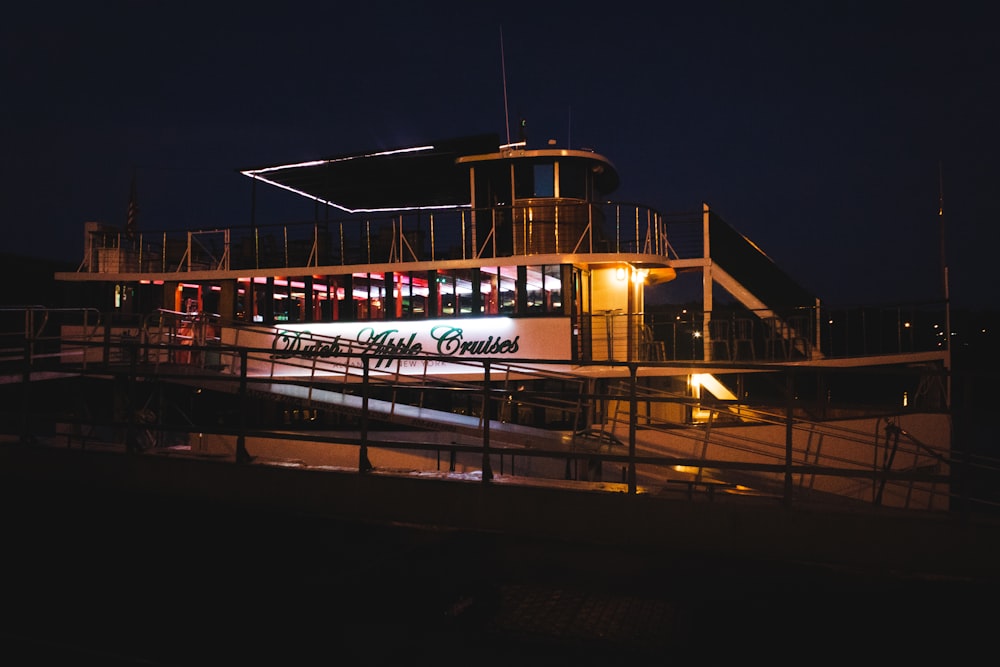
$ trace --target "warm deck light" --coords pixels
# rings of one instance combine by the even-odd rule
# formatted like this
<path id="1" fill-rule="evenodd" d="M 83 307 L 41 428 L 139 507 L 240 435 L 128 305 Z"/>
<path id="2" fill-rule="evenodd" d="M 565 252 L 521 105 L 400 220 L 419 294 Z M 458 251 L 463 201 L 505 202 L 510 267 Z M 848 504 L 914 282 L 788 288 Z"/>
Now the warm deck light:
<path id="1" fill-rule="evenodd" d="M 623 266 L 619 266 L 616 271 L 616 277 L 618 281 L 625 281 L 626 277 L 626 270 Z"/>

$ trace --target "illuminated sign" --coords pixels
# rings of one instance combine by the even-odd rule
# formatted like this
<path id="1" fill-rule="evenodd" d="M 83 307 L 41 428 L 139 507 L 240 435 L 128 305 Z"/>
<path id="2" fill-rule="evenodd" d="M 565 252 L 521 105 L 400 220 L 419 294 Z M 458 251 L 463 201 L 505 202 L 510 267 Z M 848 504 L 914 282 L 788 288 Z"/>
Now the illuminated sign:
<path id="1" fill-rule="evenodd" d="M 354 340 L 343 340 L 339 334 L 330 339 L 315 339 L 310 331 L 277 331 L 274 338 L 272 359 L 297 357 L 333 357 L 355 354 L 369 355 L 376 359 L 375 369 L 389 364 L 394 355 L 417 355 L 424 352 L 424 344 L 417 340 L 417 333 L 401 334 L 398 328 L 380 329 L 368 326 L 359 330 Z M 441 356 L 474 357 L 515 355 L 519 348 L 519 336 L 515 335 L 512 339 L 491 335 L 485 338 L 467 339 L 464 328 L 451 325 L 437 325 L 430 330 L 430 335 L 434 342 L 428 352 Z"/>
<path id="2" fill-rule="evenodd" d="M 255 356 L 248 370 L 253 375 L 299 375 L 306 369 L 313 374 L 341 373 L 348 367 L 361 367 L 363 357 L 370 359 L 370 369 L 409 373 L 470 373 L 475 368 L 462 363 L 486 358 L 500 360 L 532 359 L 562 361 L 569 359 L 571 351 L 570 319 L 566 318 L 516 318 L 496 317 L 489 318 L 405 321 L 380 321 L 289 324 L 274 328 L 271 333 L 244 330 L 237 333 L 240 344 L 257 349 L 269 348 L 271 354 Z M 266 357 L 266 367 L 261 363 Z"/>

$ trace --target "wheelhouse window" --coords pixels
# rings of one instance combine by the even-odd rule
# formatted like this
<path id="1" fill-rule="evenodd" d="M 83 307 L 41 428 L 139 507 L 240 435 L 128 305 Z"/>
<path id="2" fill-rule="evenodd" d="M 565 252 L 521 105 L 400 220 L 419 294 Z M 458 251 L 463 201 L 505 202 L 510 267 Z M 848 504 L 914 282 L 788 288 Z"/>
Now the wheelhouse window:
<path id="1" fill-rule="evenodd" d="M 589 198 L 590 175 L 587 163 L 579 160 L 564 159 L 559 161 L 545 162 L 532 162 L 524 164 L 516 164 L 514 168 L 514 194 L 516 199 L 547 198 L 564 198 L 585 200 Z"/>
<path id="2" fill-rule="evenodd" d="M 559 163 L 559 189 L 561 198 L 566 198 L 588 200 L 588 169 L 586 163 L 578 160 L 564 160 Z"/>
<path id="3" fill-rule="evenodd" d="M 532 162 L 525 164 L 517 164 L 514 169 L 515 189 L 515 199 L 527 199 L 539 197 L 557 197 L 556 180 L 556 167 L 554 162 Z"/>

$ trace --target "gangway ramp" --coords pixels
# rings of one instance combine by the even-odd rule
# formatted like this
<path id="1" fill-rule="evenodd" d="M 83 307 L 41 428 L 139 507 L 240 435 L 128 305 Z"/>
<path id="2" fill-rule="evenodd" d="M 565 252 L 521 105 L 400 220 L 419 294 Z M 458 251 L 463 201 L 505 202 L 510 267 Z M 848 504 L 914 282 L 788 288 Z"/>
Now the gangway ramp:
<path id="1" fill-rule="evenodd" d="M 483 440 L 485 427 L 480 417 L 369 397 L 319 387 L 315 384 L 303 384 L 279 382 L 254 382 L 252 392 L 256 395 L 262 395 L 325 407 L 351 416 L 363 416 L 367 400 L 367 414 L 378 421 L 431 431 L 446 432 Z M 572 436 L 564 432 L 490 419 L 488 425 L 490 441 L 510 447 L 539 448 L 563 451 L 571 448 Z M 230 376 L 197 374 L 174 376 L 173 381 L 188 384 L 194 383 L 205 389 L 234 393 L 240 389 Z"/>
<path id="2" fill-rule="evenodd" d="M 368 414 L 373 418 L 391 423 L 430 430 L 451 432 L 469 436 L 481 437 L 485 434 L 483 420 L 475 416 L 378 399 L 367 398 Z M 347 414 L 362 415 L 364 408 L 364 397 L 341 392 L 300 385 L 280 383 L 270 383 L 257 388 L 277 396 L 299 400 L 306 400 L 333 408 Z M 562 432 L 490 419 L 488 424 L 490 441 L 525 447 L 563 448 L 568 446 L 568 438 Z"/>

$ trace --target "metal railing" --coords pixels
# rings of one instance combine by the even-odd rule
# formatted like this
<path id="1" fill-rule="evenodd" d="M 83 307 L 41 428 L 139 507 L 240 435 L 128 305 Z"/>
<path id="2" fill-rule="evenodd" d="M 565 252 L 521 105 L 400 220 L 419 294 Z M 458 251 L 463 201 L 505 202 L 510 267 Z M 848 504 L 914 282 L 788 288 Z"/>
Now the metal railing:
<path id="1" fill-rule="evenodd" d="M 439 472 L 442 458 L 451 462 L 447 473 L 461 468 L 478 470 L 487 482 L 496 468 L 527 477 L 618 481 L 631 493 L 667 493 L 697 487 L 731 495 L 792 504 L 834 500 L 937 510 L 957 500 L 980 507 L 992 507 L 994 501 L 953 496 L 951 482 L 955 472 L 995 475 L 1000 466 L 985 459 L 972 460 L 948 442 L 933 442 L 898 426 L 897 420 L 917 408 L 851 412 L 850 419 L 869 419 L 860 426 L 817 418 L 814 403 L 826 397 L 801 395 L 808 385 L 795 379 L 801 368 L 777 368 L 785 394 L 764 402 L 752 394 L 731 400 L 658 389 L 643 379 L 644 370 L 663 362 L 600 362 L 620 375 L 620 382 L 595 383 L 584 374 L 542 373 L 550 360 L 521 360 L 515 364 L 489 359 L 466 360 L 481 376 L 463 383 L 427 375 L 401 375 L 390 367 L 374 373 L 371 355 L 348 349 L 338 359 L 276 360 L 272 349 L 225 344 L 204 332 L 185 335 L 180 324 L 190 314 L 165 312 L 134 330 L 104 326 L 62 325 L 57 354 L 29 354 L 18 360 L 21 381 L 35 386 L 35 373 L 57 369 L 84 378 L 115 378 L 126 404 L 88 414 L 69 414 L 26 386 L 21 398 L 5 404 L 4 429 L 25 439 L 54 438 L 81 446 L 99 441 L 128 445 L 140 431 L 148 445 L 188 443 L 209 433 L 233 444 L 233 453 L 246 449 L 246 442 L 273 439 L 318 441 L 332 448 L 356 448 L 359 468 L 382 463 L 370 452 L 423 452 L 430 467 Z M 332 419 L 301 432 L 247 411 L 250 398 L 321 412 Z M 209 419 L 189 411 L 150 409 L 152 397 L 165 395 L 167 386 L 216 395 Z M 451 429 L 461 414 L 475 419 L 464 437 L 445 444 L 418 435 L 428 429 Z M 368 424 L 399 424 L 412 435 L 401 442 L 372 439 Z M 21 332 L 27 351 L 54 337 L 46 327 L 32 326 Z M 254 358 L 283 370 L 252 377 L 246 372 Z M 390 419 L 406 408 L 424 408 L 420 424 Z M 335 419 L 346 395 L 359 399 L 347 419 Z M 524 382 L 530 376 L 568 383 L 555 392 L 540 382 Z M 277 383 L 301 388 L 295 395 L 275 391 Z M 218 325 L 213 317 L 201 317 L 203 327 Z M 89 323 L 92 313 L 81 310 L 75 316 Z M 523 428 L 513 440 L 500 433 Z M 548 418 L 548 413 L 571 415 L 568 420 Z M 519 415 L 541 415 L 529 424 Z M 95 401 L 110 402 L 112 389 Z"/>
<path id="2" fill-rule="evenodd" d="M 790 309 L 785 317 L 775 317 L 770 310 L 757 311 L 736 305 L 717 307 L 711 311 L 703 311 L 694 304 L 671 304 L 647 306 L 646 312 L 636 316 L 650 332 L 651 340 L 661 342 L 667 359 L 730 361 L 748 363 L 756 361 L 794 361 L 947 351 L 948 342 L 944 339 L 946 304 L 942 301 L 867 307 L 799 307 Z M 624 318 L 622 314 L 611 314 L 611 318 Z M 625 331 L 619 324 L 614 331 Z M 716 328 L 712 323 L 725 325 Z"/>
<path id="3" fill-rule="evenodd" d="M 190 231 L 147 231 L 131 237 L 114 228 L 90 229 L 86 252 L 77 271 L 88 273 L 184 273 L 199 271 L 306 268 L 311 267 L 481 259 L 556 253 L 638 253 L 667 257 L 666 224 L 655 210 L 639 205 L 563 201 L 558 203 L 539 202 L 480 209 L 462 207 L 293 223 L 253 225 Z"/>

